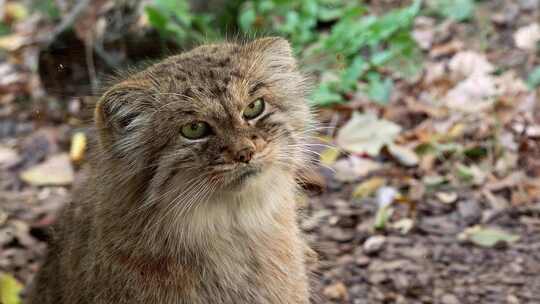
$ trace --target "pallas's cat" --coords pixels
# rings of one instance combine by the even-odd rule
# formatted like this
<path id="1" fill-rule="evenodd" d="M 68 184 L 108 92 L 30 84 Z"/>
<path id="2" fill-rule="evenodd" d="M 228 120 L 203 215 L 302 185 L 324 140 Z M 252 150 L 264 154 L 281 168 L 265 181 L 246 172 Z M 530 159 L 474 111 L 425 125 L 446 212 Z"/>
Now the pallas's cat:
<path id="1" fill-rule="evenodd" d="M 125 77 L 106 91 L 98 101 L 94 114 L 96 139 L 90 172 L 83 184 L 75 193 L 72 203 L 65 208 L 53 230 L 48 257 L 37 275 L 27 304 L 119 304 L 148 303 L 171 304 L 304 304 L 310 302 L 306 255 L 309 251 L 297 226 L 295 197 L 297 192 L 295 172 L 306 164 L 306 139 L 309 134 L 311 117 L 306 101 L 306 79 L 299 71 L 288 42 L 280 38 L 262 38 L 248 43 L 227 43 L 203 45 L 182 54 L 170 57 L 141 71 Z"/>

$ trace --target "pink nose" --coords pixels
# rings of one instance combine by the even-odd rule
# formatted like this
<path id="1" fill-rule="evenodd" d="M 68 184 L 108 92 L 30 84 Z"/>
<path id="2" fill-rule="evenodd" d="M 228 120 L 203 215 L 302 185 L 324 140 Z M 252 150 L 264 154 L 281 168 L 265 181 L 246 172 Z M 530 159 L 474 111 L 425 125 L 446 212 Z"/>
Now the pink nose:
<path id="1" fill-rule="evenodd" d="M 235 156 L 235 161 L 239 162 L 248 163 L 249 163 L 253 156 L 254 152 L 254 151 L 251 147 L 247 147 L 238 151 Z"/>

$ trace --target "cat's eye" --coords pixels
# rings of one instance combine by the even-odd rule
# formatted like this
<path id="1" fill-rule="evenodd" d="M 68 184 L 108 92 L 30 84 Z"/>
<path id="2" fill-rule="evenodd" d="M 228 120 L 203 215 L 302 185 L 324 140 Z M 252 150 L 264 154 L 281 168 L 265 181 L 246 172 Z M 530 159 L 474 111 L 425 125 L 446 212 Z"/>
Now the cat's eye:
<path id="1" fill-rule="evenodd" d="M 182 135 L 187 138 L 192 140 L 197 139 L 203 138 L 209 134 L 211 130 L 209 125 L 205 122 L 201 121 L 195 121 L 182 126 L 181 131 Z"/>
<path id="2" fill-rule="evenodd" d="M 244 110 L 243 114 L 244 118 L 248 119 L 253 119 L 257 117 L 262 114 L 265 108 L 265 104 L 263 100 L 259 98 L 248 105 Z"/>

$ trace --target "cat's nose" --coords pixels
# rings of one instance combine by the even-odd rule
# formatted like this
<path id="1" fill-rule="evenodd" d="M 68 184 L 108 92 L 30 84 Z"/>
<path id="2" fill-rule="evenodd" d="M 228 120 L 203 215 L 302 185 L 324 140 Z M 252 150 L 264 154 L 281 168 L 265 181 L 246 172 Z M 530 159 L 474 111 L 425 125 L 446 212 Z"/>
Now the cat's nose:
<path id="1" fill-rule="evenodd" d="M 238 162 L 249 163 L 253 157 L 254 151 L 255 150 L 250 147 L 245 147 L 247 148 L 242 149 L 237 152 L 235 156 L 235 160 Z"/>

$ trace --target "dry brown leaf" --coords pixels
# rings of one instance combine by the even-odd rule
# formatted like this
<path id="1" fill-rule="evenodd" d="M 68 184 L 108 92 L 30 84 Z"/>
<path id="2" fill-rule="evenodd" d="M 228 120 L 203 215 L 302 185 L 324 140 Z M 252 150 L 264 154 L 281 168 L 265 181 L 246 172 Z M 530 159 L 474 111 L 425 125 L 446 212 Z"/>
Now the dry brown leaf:
<path id="1" fill-rule="evenodd" d="M 72 137 L 70 151 L 70 158 L 74 163 L 78 163 L 82 161 L 84 157 L 84 155 L 86 148 L 87 142 L 86 135 L 82 132 L 76 132 Z"/>
<path id="2" fill-rule="evenodd" d="M 398 163 L 404 166 L 408 167 L 412 167 L 417 166 L 419 162 L 419 158 L 417 154 L 411 149 L 405 146 L 398 145 L 394 144 L 387 145 L 387 147 L 390 154 Z"/>
<path id="3" fill-rule="evenodd" d="M 350 156 L 350 157 L 341 159 L 336 162 L 333 166 L 335 170 L 335 177 L 338 181 L 347 182 L 351 182 L 356 180 L 367 175 L 372 172 L 381 168 L 380 164 L 374 161 L 365 158 L 361 158 L 356 156 Z"/>
<path id="4" fill-rule="evenodd" d="M 435 35 L 435 19 L 423 16 L 418 16 L 415 21 L 415 27 L 412 33 L 412 37 L 418 44 L 422 49 L 427 50 L 431 47 L 434 41 Z"/>
<path id="5" fill-rule="evenodd" d="M 342 282 L 338 282 L 324 288 L 323 293 L 324 295 L 330 299 L 335 300 L 347 300 L 348 298 L 348 292 L 346 287 Z"/>
<path id="6" fill-rule="evenodd" d="M 450 41 L 450 42 L 432 47 L 429 53 L 430 57 L 435 58 L 443 57 L 444 56 L 448 56 L 457 52 L 463 49 L 464 45 L 462 41 L 454 40 Z"/>
<path id="7" fill-rule="evenodd" d="M 74 179 L 74 172 L 70 162 L 69 154 L 63 153 L 50 157 L 49 159 L 42 163 L 32 167 L 26 170 L 21 173 L 21 179 L 30 185 L 41 186 L 53 185 L 55 186 L 68 185 L 72 183 Z"/>
<path id="8" fill-rule="evenodd" d="M 338 146 L 349 152 L 358 153 L 366 153 L 372 156 L 378 155 L 382 147 L 392 143 L 401 130 L 400 126 L 390 121 L 383 119 L 379 119 L 374 113 L 362 113 L 354 112 L 352 117 L 339 131 L 336 139 Z"/>
<path id="9" fill-rule="evenodd" d="M 453 56 L 450 61 L 448 66 L 452 75 L 456 79 L 460 79 L 468 77 L 475 74 L 480 74 L 484 75 L 493 72 L 495 69 L 493 65 L 487 60 L 484 54 L 479 53 L 471 51 L 462 51 Z"/>
<path id="10" fill-rule="evenodd" d="M 376 192 L 376 191 L 386 183 L 385 179 L 381 177 L 374 177 L 364 181 L 354 188 L 352 196 L 355 198 L 361 199 L 369 196 Z"/>
<path id="11" fill-rule="evenodd" d="M 493 99 L 497 93 L 497 88 L 493 77 L 487 74 L 475 73 L 459 83 L 458 85 L 451 89 L 444 98 L 444 102 L 449 108 L 463 112 L 470 113 L 481 112 L 492 107 L 493 103 Z"/>
<path id="12" fill-rule="evenodd" d="M 0 37 L 0 48 L 8 51 L 12 52 L 17 50 L 23 46 L 29 43 L 30 41 L 29 37 L 18 34 L 9 34 L 11 35 L 7 35 Z"/>
<path id="13" fill-rule="evenodd" d="M 329 166 L 333 165 L 336 161 L 340 154 L 340 150 L 334 147 L 330 147 L 323 150 L 320 154 L 320 162 L 325 165 Z"/>

